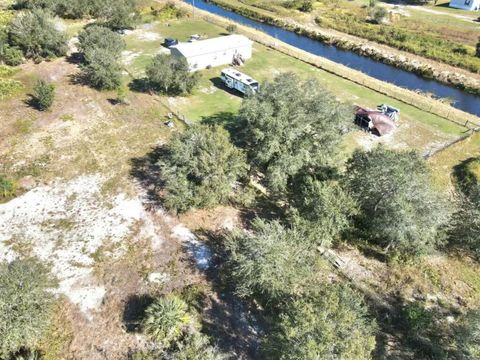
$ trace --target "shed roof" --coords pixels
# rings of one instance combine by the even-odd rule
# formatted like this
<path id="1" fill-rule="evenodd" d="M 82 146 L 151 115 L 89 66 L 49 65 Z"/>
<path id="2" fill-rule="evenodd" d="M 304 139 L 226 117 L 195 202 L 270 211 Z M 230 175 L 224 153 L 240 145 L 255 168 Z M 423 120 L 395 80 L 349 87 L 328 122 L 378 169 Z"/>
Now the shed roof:
<path id="1" fill-rule="evenodd" d="M 367 109 L 356 106 L 355 109 L 356 116 L 367 117 L 371 122 L 372 127 L 378 131 L 378 135 L 382 136 L 387 134 L 393 131 L 396 127 L 395 121 L 388 116 L 381 112 Z"/>
<path id="2" fill-rule="evenodd" d="M 209 39 L 203 40 L 187 43 L 181 43 L 177 45 L 172 47 L 181 53 L 185 57 L 191 57 L 213 53 L 237 48 L 247 46 L 251 46 L 252 41 L 246 37 L 242 35 L 238 35 L 234 34 L 234 35 L 223 36 Z"/>

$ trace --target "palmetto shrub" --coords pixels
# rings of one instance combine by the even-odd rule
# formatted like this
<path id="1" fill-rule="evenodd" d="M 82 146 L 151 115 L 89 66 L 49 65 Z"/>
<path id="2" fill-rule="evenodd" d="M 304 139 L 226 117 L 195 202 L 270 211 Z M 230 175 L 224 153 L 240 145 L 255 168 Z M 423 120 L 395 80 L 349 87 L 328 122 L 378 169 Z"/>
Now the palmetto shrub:
<path id="1" fill-rule="evenodd" d="M 146 334 L 150 336 L 155 341 L 164 347 L 169 347 L 175 342 L 179 340 L 186 333 L 189 326 L 193 324 L 193 320 L 191 316 L 188 312 L 188 306 L 182 299 L 174 295 L 170 295 L 156 300 L 146 309 L 145 315 L 146 314 L 143 326 Z"/>

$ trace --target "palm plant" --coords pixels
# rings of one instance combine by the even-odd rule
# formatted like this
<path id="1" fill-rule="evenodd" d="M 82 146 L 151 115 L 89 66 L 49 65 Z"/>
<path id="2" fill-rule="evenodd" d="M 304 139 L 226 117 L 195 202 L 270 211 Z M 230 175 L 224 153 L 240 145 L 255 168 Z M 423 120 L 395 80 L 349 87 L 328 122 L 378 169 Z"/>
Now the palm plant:
<path id="1" fill-rule="evenodd" d="M 146 316 L 143 325 L 145 331 L 153 340 L 158 342 L 164 347 L 170 347 L 174 341 L 179 340 L 184 334 L 189 325 L 192 323 L 192 318 L 188 312 L 188 305 L 181 299 L 177 296 L 171 295 L 155 300 L 146 310 Z"/>

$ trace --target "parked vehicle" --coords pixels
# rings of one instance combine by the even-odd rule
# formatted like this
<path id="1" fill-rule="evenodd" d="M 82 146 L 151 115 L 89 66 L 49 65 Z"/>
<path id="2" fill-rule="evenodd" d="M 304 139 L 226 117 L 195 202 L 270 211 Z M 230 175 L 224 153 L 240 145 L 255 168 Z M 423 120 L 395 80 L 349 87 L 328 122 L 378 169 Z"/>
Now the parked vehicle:
<path id="1" fill-rule="evenodd" d="M 166 38 L 164 41 L 163 45 L 168 48 L 174 46 L 179 44 L 177 43 L 179 43 L 177 39 L 171 38 Z"/>
<path id="2" fill-rule="evenodd" d="M 221 79 L 225 86 L 229 88 L 234 89 L 244 94 L 255 93 L 259 91 L 260 87 L 259 82 L 253 79 L 249 76 L 245 74 L 240 72 L 233 68 L 227 68 L 222 70 L 221 75 Z"/>
<path id="3" fill-rule="evenodd" d="M 382 104 L 377 106 L 378 111 L 379 111 L 386 115 L 396 122 L 400 121 L 399 120 L 400 115 L 400 111 L 399 109 L 394 107 L 387 104 Z"/>

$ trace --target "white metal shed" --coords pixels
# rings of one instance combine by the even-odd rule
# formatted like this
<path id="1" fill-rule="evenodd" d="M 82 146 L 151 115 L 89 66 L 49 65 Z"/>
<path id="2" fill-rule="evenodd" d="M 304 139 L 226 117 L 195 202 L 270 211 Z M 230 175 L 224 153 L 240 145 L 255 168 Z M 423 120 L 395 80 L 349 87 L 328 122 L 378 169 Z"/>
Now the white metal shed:
<path id="1" fill-rule="evenodd" d="M 480 0 L 451 0 L 449 6 L 455 8 L 467 10 L 471 10 L 475 11 L 480 10 Z"/>
<path id="2" fill-rule="evenodd" d="M 182 57 L 186 59 L 191 71 L 193 71 L 222 65 L 231 64 L 235 58 L 239 58 L 244 61 L 252 57 L 252 41 L 245 36 L 237 34 L 186 43 L 181 43 L 175 46 L 171 47 L 171 52 L 173 56 Z"/>

